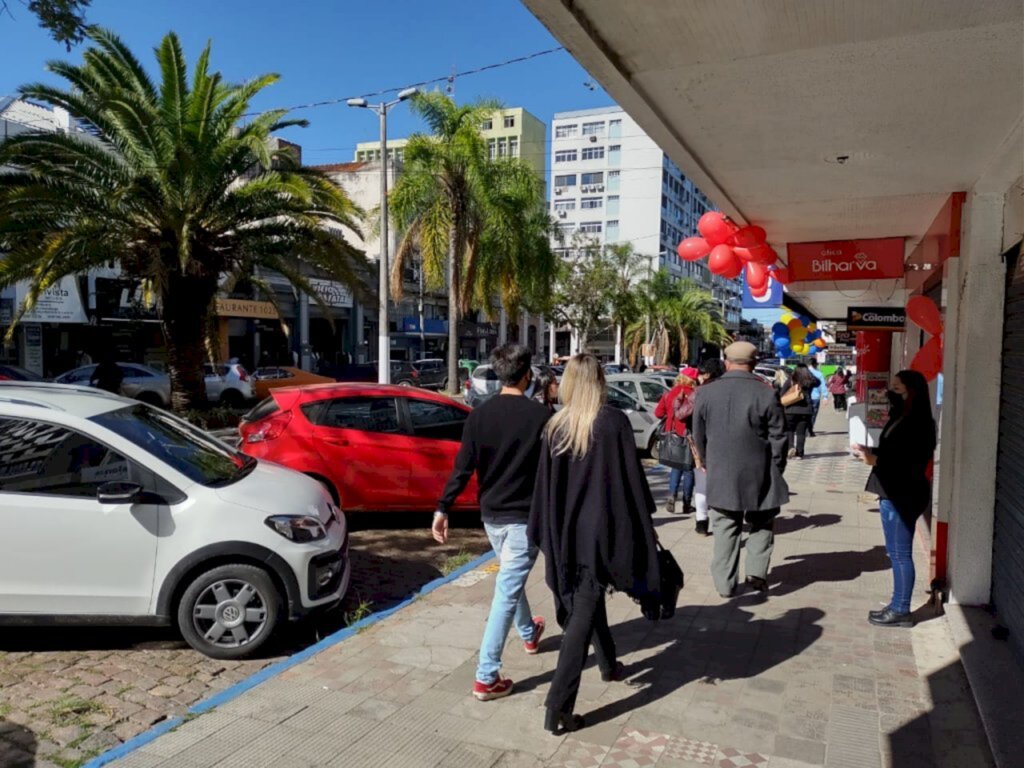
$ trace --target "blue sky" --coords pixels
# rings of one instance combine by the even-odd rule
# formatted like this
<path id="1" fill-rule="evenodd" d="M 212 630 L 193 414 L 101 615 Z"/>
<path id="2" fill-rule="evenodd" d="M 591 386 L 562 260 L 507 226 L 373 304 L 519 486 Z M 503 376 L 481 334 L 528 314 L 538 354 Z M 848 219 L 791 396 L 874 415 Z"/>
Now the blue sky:
<path id="1" fill-rule="evenodd" d="M 358 3 L 347 0 L 302 0 L 293 4 L 256 0 L 93 0 L 88 20 L 116 31 L 148 66 L 153 60 L 151 51 L 165 33 L 174 30 L 181 37 L 191 63 L 209 39 L 213 42 L 212 66 L 237 82 L 265 72 L 277 72 L 283 77 L 253 105 L 261 109 L 346 97 L 446 76 L 453 70 L 462 71 L 559 46 L 544 27 L 516 0 L 380 0 Z M 583 83 L 591 78 L 565 51 L 455 81 L 457 101 L 494 98 L 509 106 L 522 106 L 548 124 L 555 111 L 605 106 L 613 101 L 599 88 L 591 92 Z M 23 82 L 54 79 L 43 69 L 47 59 L 80 59 L 81 45 L 68 54 L 41 29 L 19 1 L 9 3 L 16 19 L 0 15 L 0 95 L 12 95 Z M 292 130 L 286 137 L 303 145 L 306 163 L 351 161 L 355 142 L 377 139 L 377 120 L 371 113 L 342 105 L 296 110 L 295 115 L 309 119 L 309 128 Z M 389 136 L 401 137 L 420 127 L 404 106 L 389 115 Z"/>

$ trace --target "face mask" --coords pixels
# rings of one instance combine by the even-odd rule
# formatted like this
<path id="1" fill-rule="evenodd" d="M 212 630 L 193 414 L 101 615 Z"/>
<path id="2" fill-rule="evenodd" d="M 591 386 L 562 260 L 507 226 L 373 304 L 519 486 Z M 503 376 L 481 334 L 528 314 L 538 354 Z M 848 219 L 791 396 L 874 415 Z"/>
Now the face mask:
<path id="1" fill-rule="evenodd" d="M 905 405 L 905 401 L 902 395 L 890 389 L 886 393 L 888 399 L 890 404 L 891 411 L 897 414 L 901 413 Z"/>

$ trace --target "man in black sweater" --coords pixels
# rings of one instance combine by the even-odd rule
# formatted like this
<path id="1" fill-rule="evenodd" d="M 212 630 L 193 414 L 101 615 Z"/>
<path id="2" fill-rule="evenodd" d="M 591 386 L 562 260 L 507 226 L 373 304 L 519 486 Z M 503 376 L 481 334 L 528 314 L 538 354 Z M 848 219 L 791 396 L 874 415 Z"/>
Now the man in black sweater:
<path id="1" fill-rule="evenodd" d="M 520 345 L 506 345 L 493 350 L 490 363 L 502 385 L 501 392 L 471 413 L 465 424 L 462 442 L 453 471 L 435 511 L 432 530 L 435 540 L 444 544 L 448 539 L 447 512 L 476 471 L 478 478 L 481 512 L 485 530 L 499 561 L 493 601 L 481 647 L 473 694 L 480 701 L 502 698 L 512 692 L 513 682 L 500 676 L 501 654 L 510 628 L 514 621 L 527 653 L 536 654 L 545 625 L 543 618 L 532 616 L 524 587 L 539 551 L 528 541 L 527 526 L 541 446 L 541 434 L 550 413 L 544 406 L 525 396 L 532 380 L 530 351 Z"/>

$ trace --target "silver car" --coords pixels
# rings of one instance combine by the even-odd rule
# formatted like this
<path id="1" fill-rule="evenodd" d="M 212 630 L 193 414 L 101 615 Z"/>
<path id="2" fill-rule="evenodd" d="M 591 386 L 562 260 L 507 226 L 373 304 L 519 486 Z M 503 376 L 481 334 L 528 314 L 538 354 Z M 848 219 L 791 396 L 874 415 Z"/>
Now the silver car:
<path id="1" fill-rule="evenodd" d="M 479 406 L 501 391 L 501 384 L 490 363 L 477 366 L 467 380 L 465 387 L 465 402 L 469 407 L 474 408 Z M 534 380 L 546 369 L 535 364 L 532 368 Z M 532 398 L 533 392 L 533 384 L 526 394 Z"/>
<path id="2" fill-rule="evenodd" d="M 657 459 L 658 428 L 659 420 L 654 417 L 654 406 L 652 405 L 649 409 L 638 401 L 637 397 L 629 394 L 618 386 L 614 384 L 608 384 L 608 404 L 623 411 L 628 418 L 633 431 L 635 444 L 638 450 L 646 452 Z"/>
<path id="3" fill-rule="evenodd" d="M 238 408 L 254 398 L 252 378 L 243 366 L 237 363 L 214 364 L 206 363 L 204 367 L 204 380 L 207 400 L 212 403 L 219 403 L 229 408 Z"/>
<path id="4" fill-rule="evenodd" d="M 649 411 L 653 412 L 662 396 L 671 389 L 662 377 L 648 374 L 628 373 L 609 374 L 606 378 L 608 383 L 620 389 L 634 398 Z"/>
<path id="5" fill-rule="evenodd" d="M 135 363 L 122 363 L 117 363 L 123 374 L 121 394 L 158 407 L 165 408 L 170 404 L 171 390 L 170 381 L 167 374 L 144 365 Z M 88 386 L 97 365 L 93 364 L 73 369 L 55 378 L 56 383 Z"/>

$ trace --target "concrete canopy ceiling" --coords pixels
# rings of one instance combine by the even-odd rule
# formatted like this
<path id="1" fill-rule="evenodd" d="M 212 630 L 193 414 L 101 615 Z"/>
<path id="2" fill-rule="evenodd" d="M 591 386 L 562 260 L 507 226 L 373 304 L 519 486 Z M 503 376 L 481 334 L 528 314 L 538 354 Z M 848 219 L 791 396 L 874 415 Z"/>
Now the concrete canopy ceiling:
<path id="1" fill-rule="evenodd" d="M 906 236 L 908 254 L 951 192 L 969 190 L 992 163 L 1024 118 L 1024 3 L 1017 0 L 537 0 L 523 2 L 722 210 L 738 220 L 761 223 L 784 260 L 786 242 Z M 791 291 L 821 317 L 840 317 L 849 303 L 897 303 L 904 298 L 892 281 L 863 285 L 794 285 Z"/>

